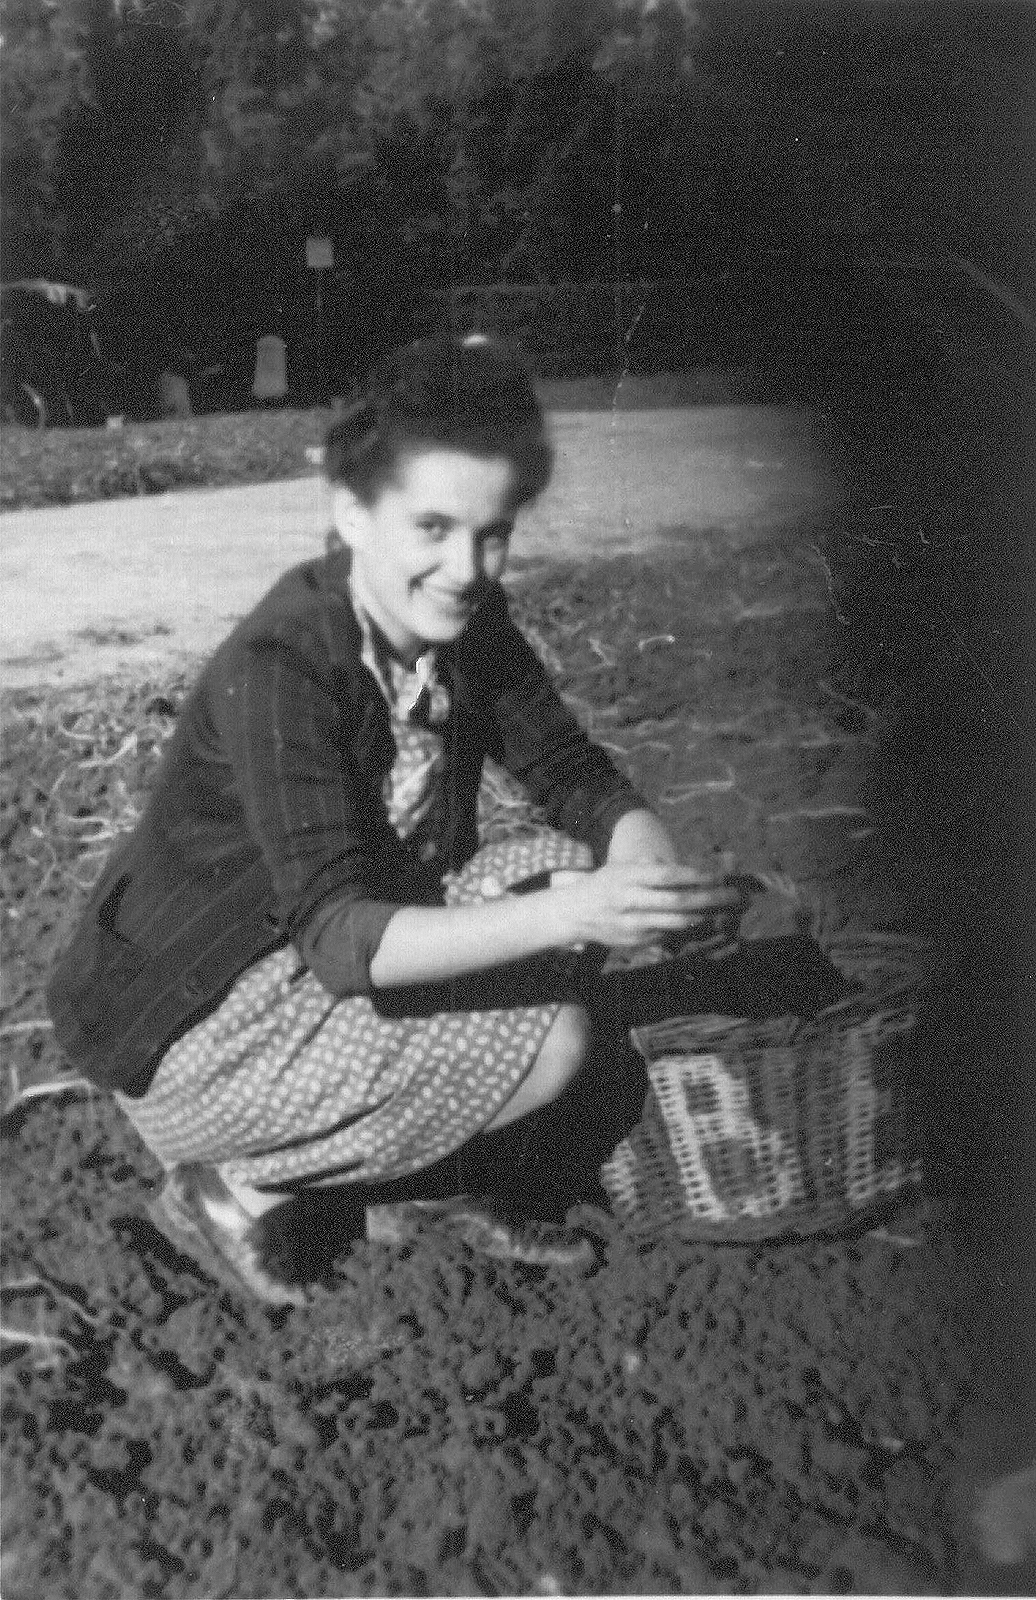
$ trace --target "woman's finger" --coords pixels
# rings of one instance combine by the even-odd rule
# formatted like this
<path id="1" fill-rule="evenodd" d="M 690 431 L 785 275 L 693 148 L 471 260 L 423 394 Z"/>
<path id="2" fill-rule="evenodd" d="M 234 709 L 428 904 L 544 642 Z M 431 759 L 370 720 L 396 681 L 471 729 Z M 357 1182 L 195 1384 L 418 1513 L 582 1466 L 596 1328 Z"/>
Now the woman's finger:
<path id="1" fill-rule="evenodd" d="M 663 866 L 648 864 L 638 871 L 633 881 L 641 888 L 703 897 L 698 904 L 709 903 L 717 908 L 736 905 L 747 905 L 757 890 L 755 882 L 748 874 L 726 877 L 702 873 L 693 868 Z"/>
<path id="2" fill-rule="evenodd" d="M 742 896 L 733 890 L 710 889 L 690 891 L 647 890 L 636 903 L 645 908 L 650 906 L 680 912 L 686 915 L 704 915 L 724 911 L 736 911 L 745 903 Z"/>
<path id="3" fill-rule="evenodd" d="M 685 888 L 704 888 L 722 881 L 715 875 L 688 864 L 679 864 L 646 861 L 628 865 L 627 870 L 643 885 L 676 889 Z"/>

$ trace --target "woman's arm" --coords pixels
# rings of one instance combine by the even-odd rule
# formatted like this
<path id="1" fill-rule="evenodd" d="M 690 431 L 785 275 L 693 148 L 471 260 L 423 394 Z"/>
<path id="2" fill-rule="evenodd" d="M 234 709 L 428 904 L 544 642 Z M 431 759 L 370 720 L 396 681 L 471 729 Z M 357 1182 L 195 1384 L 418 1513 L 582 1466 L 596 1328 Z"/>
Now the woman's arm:
<path id="1" fill-rule="evenodd" d="M 552 827 L 591 846 L 596 861 L 603 862 L 615 822 L 623 813 L 644 808 L 644 800 L 602 747 L 592 740 L 562 698 L 555 682 L 534 649 L 509 616 L 507 601 L 501 592 L 491 595 L 473 624 L 459 659 L 466 678 L 488 696 L 492 726 L 500 745 L 488 751 L 525 787 Z"/>
<path id="2" fill-rule="evenodd" d="M 403 907 L 390 918 L 369 967 L 373 985 L 384 988 L 458 978 L 557 948 L 567 948 L 590 942 L 613 948 L 634 948 L 686 930 L 704 915 L 736 906 L 737 891 L 704 880 L 696 869 L 663 862 L 638 860 L 608 863 L 592 872 L 562 872 L 550 888 L 465 907 Z"/>

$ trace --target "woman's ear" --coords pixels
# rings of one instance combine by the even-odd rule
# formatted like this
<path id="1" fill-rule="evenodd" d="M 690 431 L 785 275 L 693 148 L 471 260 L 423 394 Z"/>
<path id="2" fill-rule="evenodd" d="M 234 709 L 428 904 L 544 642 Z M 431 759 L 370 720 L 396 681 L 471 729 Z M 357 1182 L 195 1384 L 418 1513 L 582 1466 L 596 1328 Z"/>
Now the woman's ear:
<path id="1" fill-rule="evenodd" d="M 340 484 L 335 487 L 332 498 L 332 518 L 335 530 L 345 545 L 354 550 L 362 539 L 366 518 L 365 510 L 352 490 L 344 485 Z"/>

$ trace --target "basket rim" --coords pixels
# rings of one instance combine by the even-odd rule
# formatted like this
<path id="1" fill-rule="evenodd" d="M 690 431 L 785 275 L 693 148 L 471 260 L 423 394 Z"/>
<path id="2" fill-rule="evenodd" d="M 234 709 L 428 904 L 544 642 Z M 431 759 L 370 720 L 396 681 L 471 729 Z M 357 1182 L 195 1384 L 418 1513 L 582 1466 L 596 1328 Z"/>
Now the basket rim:
<path id="1" fill-rule="evenodd" d="M 917 997 L 913 989 L 908 992 L 898 990 L 882 995 L 852 995 L 808 1017 L 787 1013 L 768 1018 L 750 1018 L 711 1013 L 690 1013 L 630 1028 L 630 1040 L 645 1060 L 652 1061 L 668 1055 L 714 1053 L 724 1050 L 792 1048 L 866 1030 L 895 1033 L 917 1024 Z"/>

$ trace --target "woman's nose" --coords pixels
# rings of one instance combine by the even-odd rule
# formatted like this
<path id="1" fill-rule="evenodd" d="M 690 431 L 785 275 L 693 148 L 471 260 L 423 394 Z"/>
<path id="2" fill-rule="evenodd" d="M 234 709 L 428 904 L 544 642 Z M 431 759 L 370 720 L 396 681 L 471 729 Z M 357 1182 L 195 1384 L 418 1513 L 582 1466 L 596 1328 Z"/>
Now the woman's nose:
<path id="1" fill-rule="evenodd" d="M 479 541 L 469 534 L 457 529 L 450 544 L 448 571 L 452 581 L 459 586 L 467 586 L 474 582 L 480 574 L 481 552 Z"/>

